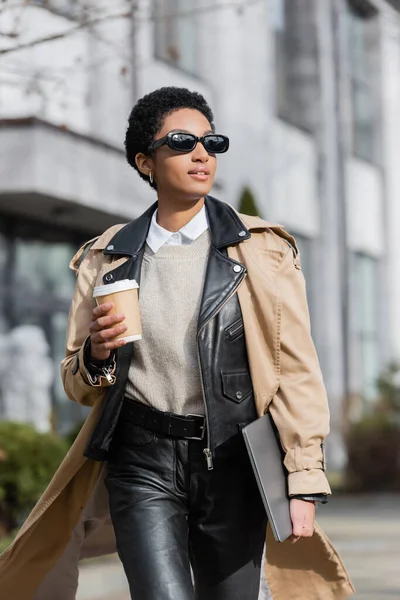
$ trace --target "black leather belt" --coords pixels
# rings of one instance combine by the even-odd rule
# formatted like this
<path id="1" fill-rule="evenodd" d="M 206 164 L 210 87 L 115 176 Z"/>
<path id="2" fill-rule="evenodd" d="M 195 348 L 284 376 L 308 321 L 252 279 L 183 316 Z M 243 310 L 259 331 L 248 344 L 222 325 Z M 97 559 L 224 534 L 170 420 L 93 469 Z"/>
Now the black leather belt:
<path id="1" fill-rule="evenodd" d="M 167 412 L 160 411 L 128 398 L 124 398 L 123 404 L 120 417 L 121 421 L 127 421 L 151 431 L 165 435 L 192 440 L 203 440 L 205 432 L 205 417 L 201 415 L 190 414 L 185 416 Z"/>

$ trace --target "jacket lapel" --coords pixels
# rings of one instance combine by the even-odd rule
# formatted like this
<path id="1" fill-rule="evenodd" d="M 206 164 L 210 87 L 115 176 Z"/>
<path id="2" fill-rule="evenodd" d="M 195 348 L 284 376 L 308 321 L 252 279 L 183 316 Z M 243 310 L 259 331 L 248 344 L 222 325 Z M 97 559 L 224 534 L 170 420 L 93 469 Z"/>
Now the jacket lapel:
<path id="1" fill-rule="evenodd" d="M 134 255 L 129 257 L 128 260 L 114 269 L 109 271 L 103 275 L 103 282 L 105 285 L 114 283 L 121 280 L 126 279 L 135 279 L 140 285 L 141 267 L 144 249 L 141 249 L 138 253 Z"/>
<path id="2" fill-rule="evenodd" d="M 135 257 L 144 247 L 151 222 L 151 218 L 157 207 L 157 203 L 155 203 L 137 219 L 129 223 L 117 232 L 108 243 L 103 253 L 108 256 L 126 256 Z"/>
<path id="3" fill-rule="evenodd" d="M 114 269 L 107 272 L 103 277 L 103 284 L 110 284 L 126 278 L 131 279 L 135 279 L 140 285 L 141 268 L 145 244 L 151 221 L 152 216 L 157 207 L 157 203 L 155 203 L 137 219 L 127 224 L 114 235 L 103 251 L 103 255 L 116 257 L 121 256 L 127 256 L 128 260 Z"/>
<path id="4" fill-rule="evenodd" d="M 211 236 L 211 243 L 199 316 L 198 327 L 199 331 L 214 317 L 235 292 L 243 280 L 246 274 L 246 268 L 239 262 L 233 260 L 227 256 L 226 248 L 250 238 L 250 233 L 237 214 L 230 206 L 211 197 L 207 197 L 205 203 Z"/>
<path id="5" fill-rule="evenodd" d="M 198 332 L 219 312 L 222 307 L 235 292 L 244 278 L 246 273 L 245 267 L 238 262 L 232 260 L 213 246 L 211 246 L 208 261 L 205 281 L 203 291 L 198 324 Z"/>

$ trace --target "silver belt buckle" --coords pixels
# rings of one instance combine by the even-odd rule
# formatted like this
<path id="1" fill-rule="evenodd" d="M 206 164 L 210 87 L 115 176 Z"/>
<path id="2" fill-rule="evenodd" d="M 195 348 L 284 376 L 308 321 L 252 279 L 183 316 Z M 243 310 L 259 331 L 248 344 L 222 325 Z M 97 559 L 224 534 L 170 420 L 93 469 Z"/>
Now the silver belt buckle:
<path id="1" fill-rule="evenodd" d="M 189 437 L 191 436 L 185 437 L 185 439 L 194 440 L 202 440 L 204 439 L 205 427 L 205 417 L 204 415 L 192 414 L 187 414 L 186 417 L 194 417 L 201 418 L 203 421 L 203 425 L 199 428 L 201 428 L 202 433 L 201 437 Z"/>

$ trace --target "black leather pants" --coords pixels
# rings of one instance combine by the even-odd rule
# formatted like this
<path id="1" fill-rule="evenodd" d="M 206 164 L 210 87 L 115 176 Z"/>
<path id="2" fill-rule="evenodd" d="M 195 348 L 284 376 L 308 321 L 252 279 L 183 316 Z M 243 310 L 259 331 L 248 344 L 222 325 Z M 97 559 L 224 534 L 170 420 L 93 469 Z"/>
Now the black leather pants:
<path id="1" fill-rule="evenodd" d="M 159 435 L 129 423 L 122 423 L 117 428 L 109 460 L 106 482 L 109 493 L 111 514 L 116 534 L 118 552 L 128 579 L 132 600 L 258 600 L 262 554 L 265 537 L 266 517 L 240 432 L 215 452 L 213 471 L 208 471 L 203 451 L 205 441 L 176 439 Z M 194 582 L 193 587 L 190 566 L 193 570 Z"/>

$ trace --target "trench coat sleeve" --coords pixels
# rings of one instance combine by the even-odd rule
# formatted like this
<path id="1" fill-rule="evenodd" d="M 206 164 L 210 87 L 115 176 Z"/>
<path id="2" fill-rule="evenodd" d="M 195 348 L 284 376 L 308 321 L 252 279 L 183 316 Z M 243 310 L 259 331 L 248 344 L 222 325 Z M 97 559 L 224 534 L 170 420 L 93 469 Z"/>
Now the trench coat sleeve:
<path id="1" fill-rule="evenodd" d="M 326 392 L 315 348 L 311 337 L 309 313 L 307 304 L 305 282 L 301 269 L 299 256 L 294 257 L 292 249 L 288 249 L 276 274 L 276 282 L 280 290 L 281 303 L 279 370 L 279 388 L 270 406 L 271 415 L 277 427 L 285 454 L 284 462 L 289 474 L 288 479 L 289 495 L 322 493 L 327 494 L 331 493 L 324 471 L 324 461 L 323 442 L 329 431 L 329 410 Z"/>
<path id="2" fill-rule="evenodd" d="M 61 374 L 65 392 L 70 399 L 85 406 L 91 406 L 104 394 L 106 386 L 113 385 L 104 377 L 93 379 L 85 367 L 84 358 L 84 346 L 89 334 L 89 327 L 91 322 L 92 312 L 95 305 L 93 298 L 93 290 L 101 262 L 102 253 L 98 251 L 89 251 L 78 268 L 79 259 L 86 246 L 83 246 L 72 260 L 70 266 L 77 274 L 77 281 L 70 309 L 67 328 L 66 355 L 61 364 Z"/>

